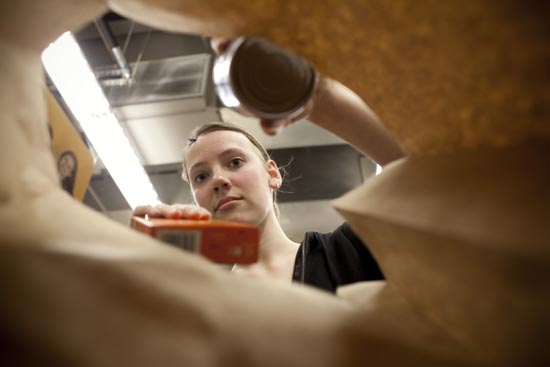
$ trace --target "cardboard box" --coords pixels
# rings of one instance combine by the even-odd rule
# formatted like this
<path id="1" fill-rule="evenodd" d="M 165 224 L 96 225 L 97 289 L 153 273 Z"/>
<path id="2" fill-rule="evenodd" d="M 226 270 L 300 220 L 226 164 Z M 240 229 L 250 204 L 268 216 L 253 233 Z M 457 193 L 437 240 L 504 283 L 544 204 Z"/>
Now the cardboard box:
<path id="1" fill-rule="evenodd" d="M 131 227 L 139 231 L 184 250 L 199 254 L 217 263 L 230 264 L 234 263 L 243 264 L 257 263 L 259 248 L 259 232 L 256 226 L 224 221 L 206 220 L 185 220 L 181 219 L 145 218 L 133 216 L 131 220 Z"/>

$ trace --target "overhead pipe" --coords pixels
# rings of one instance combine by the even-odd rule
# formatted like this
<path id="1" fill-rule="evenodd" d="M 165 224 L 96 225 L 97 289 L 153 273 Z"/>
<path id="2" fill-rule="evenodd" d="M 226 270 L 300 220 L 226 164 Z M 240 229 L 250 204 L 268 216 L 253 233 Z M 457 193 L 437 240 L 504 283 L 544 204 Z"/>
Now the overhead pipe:
<path id="1" fill-rule="evenodd" d="M 122 73 L 123 78 L 130 79 L 131 75 L 131 69 L 125 58 L 122 50 L 120 46 L 116 40 L 110 28 L 102 16 L 94 20 L 97 29 L 101 37 L 117 63 Z"/>

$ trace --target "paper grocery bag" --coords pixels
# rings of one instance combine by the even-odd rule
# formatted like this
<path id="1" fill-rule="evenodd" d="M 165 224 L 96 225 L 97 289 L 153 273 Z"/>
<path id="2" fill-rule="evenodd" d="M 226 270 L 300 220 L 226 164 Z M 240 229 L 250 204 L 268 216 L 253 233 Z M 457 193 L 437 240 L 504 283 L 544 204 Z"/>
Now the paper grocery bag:
<path id="1" fill-rule="evenodd" d="M 548 338 L 550 299 L 550 188 L 549 169 L 550 144 L 546 141 L 529 141 L 512 147 L 465 150 L 443 155 L 406 158 L 391 164 L 378 176 L 371 178 L 360 187 L 334 201 L 334 206 L 348 221 L 376 258 L 389 283 L 395 285 L 405 297 L 456 340 L 494 361 L 549 360 L 543 355 Z"/>

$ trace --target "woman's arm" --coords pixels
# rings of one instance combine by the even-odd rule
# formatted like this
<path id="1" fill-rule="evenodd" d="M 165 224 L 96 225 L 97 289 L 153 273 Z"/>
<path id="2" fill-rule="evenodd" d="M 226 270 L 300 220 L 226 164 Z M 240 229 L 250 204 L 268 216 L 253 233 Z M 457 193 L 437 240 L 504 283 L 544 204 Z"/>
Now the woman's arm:
<path id="1" fill-rule="evenodd" d="M 316 93 L 305 113 L 291 120 L 280 120 L 276 121 L 262 120 L 261 124 L 265 132 L 270 135 L 276 135 L 283 127 L 305 118 L 319 126 L 335 134 L 348 142 L 356 149 L 377 163 L 382 166 L 406 155 L 397 140 L 391 135 L 376 115 L 358 95 L 342 84 L 327 77 L 321 76 Z"/>
<path id="2" fill-rule="evenodd" d="M 308 120 L 325 129 L 332 132 L 348 142 L 358 150 L 382 166 L 406 155 L 397 141 L 388 131 L 377 116 L 361 98 L 351 90 L 339 82 L 326 77 L 321 77 L 315 99 Z"/>

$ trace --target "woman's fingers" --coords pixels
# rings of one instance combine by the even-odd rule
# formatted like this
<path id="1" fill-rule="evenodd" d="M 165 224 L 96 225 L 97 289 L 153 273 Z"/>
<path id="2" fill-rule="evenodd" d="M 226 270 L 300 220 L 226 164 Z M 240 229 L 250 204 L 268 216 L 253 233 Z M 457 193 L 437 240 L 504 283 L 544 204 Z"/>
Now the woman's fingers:
<path id="1" fill-rule="evenodd" d="M 193 205 L 180 204 L 176 204 L 172 206 L 173 214 L 172 218 L 179 219 L 188 219 L 203 220 L 207 220 L 211 218 L 211 213 L 207 210 L 201 207 Z"/>
<path id="2" fill-rule="evenodd" d="M 160 211 L 155 207 L 157 206 L 147 205 L 143 205 L 141 206 L 137 206 L 134 210 L 132 214 L 135 216 L 138 216 L 143 217 L 147 215 L 147 216 L 156 217 L 160 216 Z"/>
<path id="3" fill-rule="evenodd" d="M 283 128 L 295 122 L 296 121 L 288 119 L 282 120 L 278 120 L 274 121 L 261 119 L 260 122 L 262 128 L 264 132 L 268 135 L 274 136 L 281 132 Z"/>
<path id="4" fill-rule="evenodd" d="M 213 37 L 210 41 L 211 46 L 215 53 L 218 54 L 222 52 L 228 47 L 232 40 L 230 38 Z"/>
<path id="5" fill-rule="evenodd" d="M 300 120 L 307 118 L 312 110 L 314 105 L 314 100 L 312 97 L 305 106 L 304 110 L 297 116 L 293 118 L 289 119 L 274 120 L 269 120 L 261 119 L 260 123 L 263 130 L 267 135 L 275 136 L 280 132 L 286 127 Z"/>
<path id="6" fill-rule="evenodd" d="M 158 204 L 156 205 L 149 205 L 139 206 L 134 209 L 133 215 L 144 217 L 146 215 L 153 218 L 187 219 L 196 220 L 207 220 L 211 218 L 210 212 L 205 209 L 195 205 L 185 204 L 176 204 L 172 205 L 164 204 Z"/>

